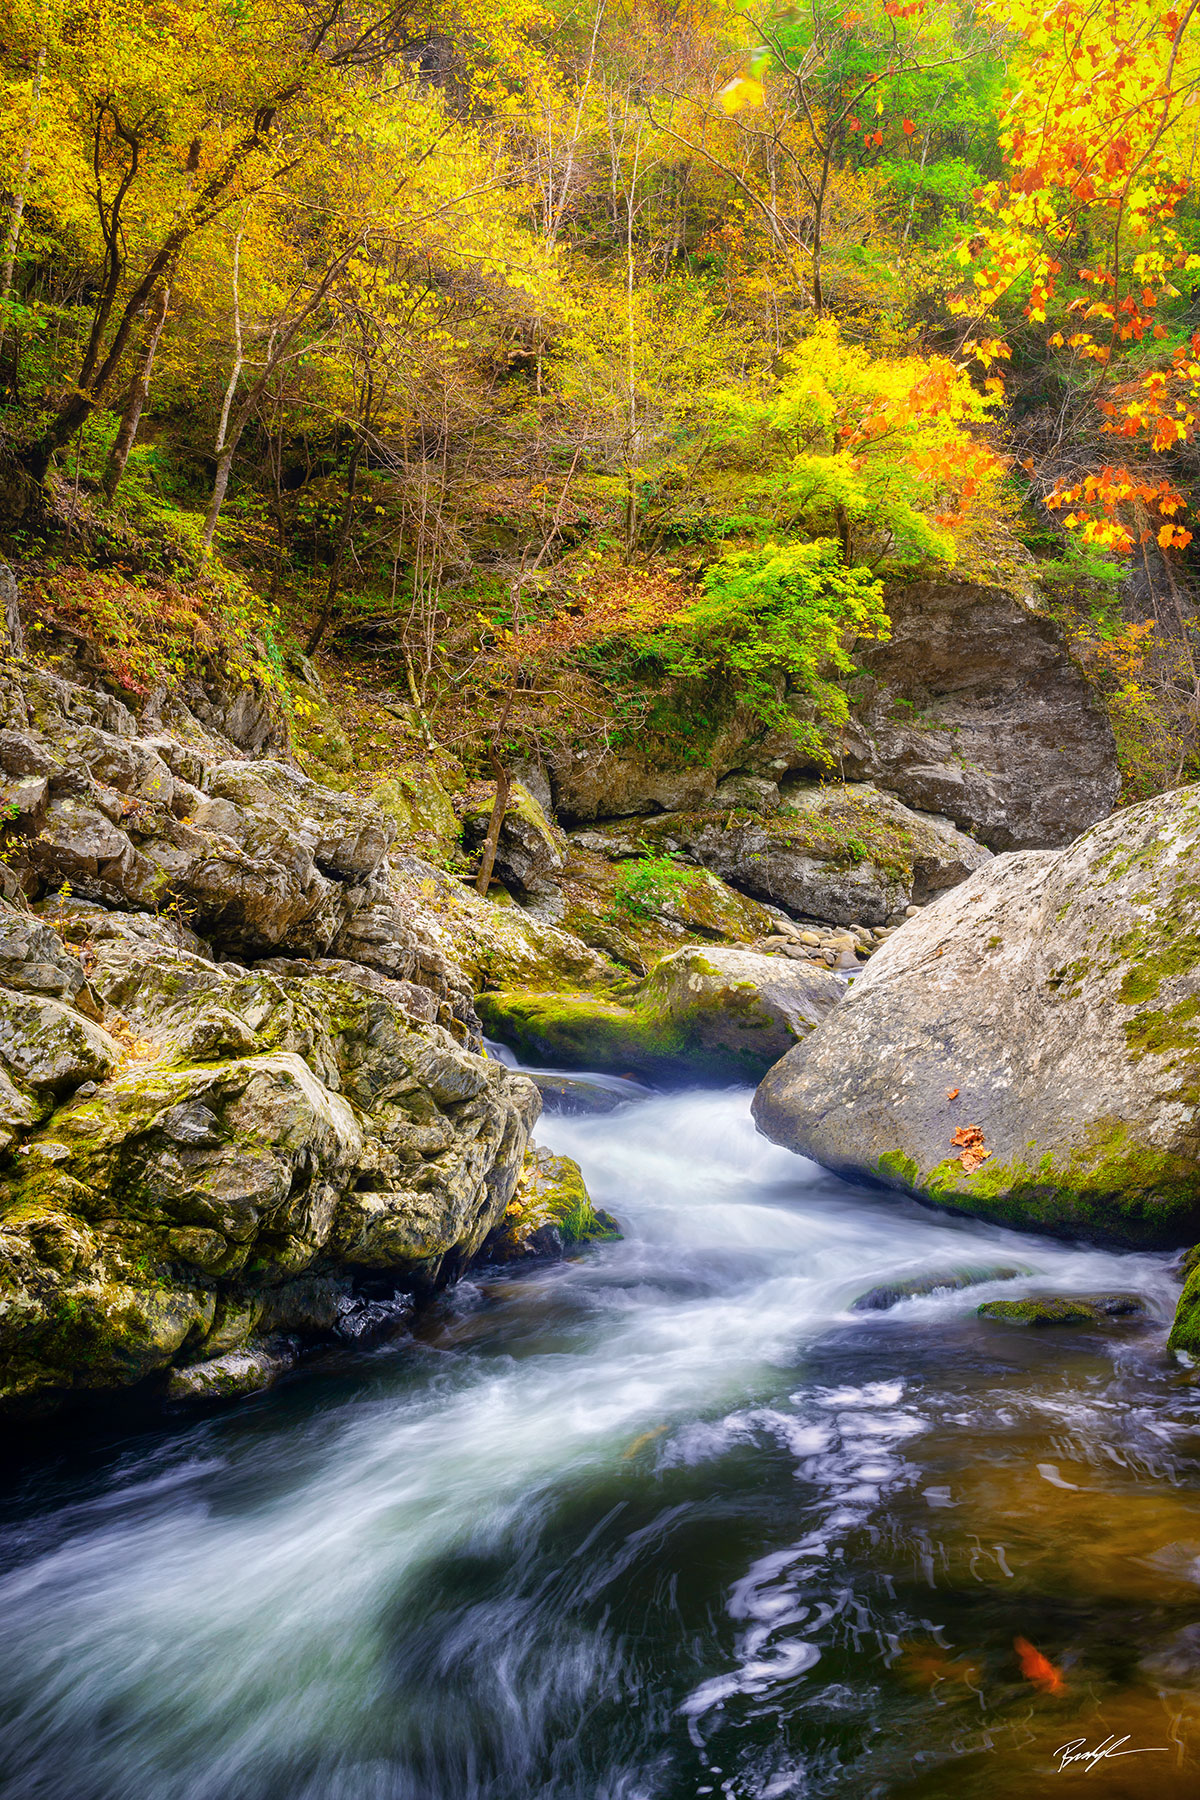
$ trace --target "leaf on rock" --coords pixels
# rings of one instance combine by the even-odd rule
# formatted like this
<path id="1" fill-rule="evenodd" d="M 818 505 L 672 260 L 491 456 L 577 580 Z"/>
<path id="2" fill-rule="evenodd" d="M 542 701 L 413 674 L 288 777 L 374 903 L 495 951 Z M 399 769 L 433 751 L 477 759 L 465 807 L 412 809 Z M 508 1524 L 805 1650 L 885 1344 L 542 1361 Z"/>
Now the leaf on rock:
<path id="1" fill-rule="evenodd" d="M 986 1146 L 982 1128 L 977 1125 L 968 1125 L 957 1128 L 951 1137 L 951 1145 L 962 1150 L 958 1159 L 965 1172 L 973 1174 L 992 1153 Z"/>

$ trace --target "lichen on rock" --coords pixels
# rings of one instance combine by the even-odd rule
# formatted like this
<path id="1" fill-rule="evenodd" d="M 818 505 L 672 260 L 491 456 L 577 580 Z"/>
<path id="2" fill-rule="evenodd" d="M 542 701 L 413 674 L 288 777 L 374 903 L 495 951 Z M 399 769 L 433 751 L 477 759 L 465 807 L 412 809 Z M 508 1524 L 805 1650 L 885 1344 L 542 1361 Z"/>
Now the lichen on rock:
<path id="1" fill-rule="evenodd" d="M 1113 1244 L 1167 1246 L 1193 1242 L 1200 1233 L 1200 1079 L 1200 789 L 1188 788 L 1158 797 L 1096 826 L 1066 850 L 1003 854 L 906 923 L 872 959 L 837 1014 L 771 1071 L 755 1096 L 755 1118 L 766 1135 L 849 1176 L 876 1180 L 940 1205 L 1032 1229 Z"/>

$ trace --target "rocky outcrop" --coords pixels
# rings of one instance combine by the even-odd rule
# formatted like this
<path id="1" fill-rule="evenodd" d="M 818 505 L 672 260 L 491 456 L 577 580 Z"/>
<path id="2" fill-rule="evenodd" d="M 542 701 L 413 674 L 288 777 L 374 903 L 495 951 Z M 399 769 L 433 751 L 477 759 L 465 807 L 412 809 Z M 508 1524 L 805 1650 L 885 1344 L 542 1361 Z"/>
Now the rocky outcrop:
<path id="1" fill-rule="evenodd" d="M 944 819 L 916 813 L 870 784 L 801 783 L 783 789 L 770 816 L 745 811 L 664 814 L 589 831 L 582 840 L 598 848 L 606 842 L 612 855 L 630 855 L 634 844 L 687 857 L 752 897 L 785 909 L 789 914 L 841 925 L 882 926 L 958 882 L 988 861 L 990 852 Z"/>
<path id="2" fill-rule="evenodd" d="M 755 1096 L 755 1118 L 765 1135 L 850 1177 L 868 1177 L 948 1208 L 1096 1242 L 1153 1246 L 1192 1243 L 1200 1230 L 1200 787 L 1158 797 L 1095 827 L 1064 852 L 1034 851 L 1002 855 L 904 925 L 874 957 L 838 1011 L 769 1073 Z"/>
<path id="3" fill-rule="evenodd" d="M 503 992 L 480 995 L 478 1005 L 488 1029 L 531 1060 L 630 1073 L 661 1084 L 700 1079 L 724 1081 L 755 1079 L 795 1042 L 808 1034 L 841 999 L 845 987 L 835 976 L 807 965 L 736 948 L 685 948 L 661 960 L 646 979 L 611 999 L 578 993 Z"/>
<path id="4" fill-rule="evenodd" d="M 893 628 L 888 641 L 863 646 L 857 658 L 868 680 L 842 744 L 842 765 L 850 776 L 880 782 L 913 808 L 945 815 L 995 849 L 1063 846 L 1112 810 L 1121 781 L 1111 727 L 1092 689 L 1068 654 L 1057 625 L 1015 590 L 942 580 L 893 586 L 886 597 Z"/>
<path id="5" fill-rule="evenodd" d="M 1109 719 L 1070 654 L 1058 626 L 1017 583 L 1006 587 L 944 579 L 891 585 L 885 598 L 893 625 L 889 640 L 860 643 L 854 653 L 861 674 L 851 685 L 851 719 L 838 750 L 839 771 L 853 781 L 873 781 L 918 812 L 943 816 L 993 849 L 1063 846 L 1113 808 L 1121 784 Z M 691 813 L 729 805 L 771 814 L 780 778 L 817 772 L 785 732 L 764 732 L 750 715 L 731 710 L 700 748 L 689 731 L 683 756 L 667 737 L 644 749 L 629 744 L 599 755 L 593 747 L 555 749 L 548 759 L 557 814 L 570 826 L 657 812 Z"/>
<path id="6" fill-rule="evenodd" d="M 525 894 L 545 891 L 551 878 L 564 867 L 565 834 L 547 816 L 539 802 L 520 780 L 512 781 L 498 838 L 495 862 L 495 876 Z M 484 843 L 494 805 L 495 783 L 478 783 L 463 796 L 460 807 L 464 844 L 468 851 L 477 852 Z"/>
<path id="7" fill-rule="evenodd" d="M 216 1398 L 262 1385 L 291 1364 L 305 1340 L 359 1341 L 398 1311 L 394 1293 L 428 1288 L 478 1254 L 513 1198 L 540 1103 L 534 1084 L 481 1055 L 470 984 L 420 889 L 437 872 L 396 852 L 397 823 L 376 805 L 318 785 L 278 757 L 242 758 L 213 725 L 217 716 L 255 738 L 253 693 L 242 707 L 219 689 L 207 710 L 180 701 L 141 721 L 114 695 L 11 660 L 0 671 L 0 762 L 7 797 L 0 918 L 0 1403 L 44 1407 L 68 1394 L 119 1388 L 154 1377 L 166 1396 Z"/>

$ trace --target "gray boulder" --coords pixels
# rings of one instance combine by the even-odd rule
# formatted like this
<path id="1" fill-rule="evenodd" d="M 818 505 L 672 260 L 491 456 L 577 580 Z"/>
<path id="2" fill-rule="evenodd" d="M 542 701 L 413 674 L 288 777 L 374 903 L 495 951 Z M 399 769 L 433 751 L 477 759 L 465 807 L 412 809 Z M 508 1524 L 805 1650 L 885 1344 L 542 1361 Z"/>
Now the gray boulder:
<path id="1" fill-rule="evenodd" d="M 922 904 L 988 862 L 991 853 L 945 819 L 916 813 L 872 784 L 805 783 L 786 786 L 774 817 L 706 813 L 667 815 L 640 821 L 643 839 L 686 855 L 739 890 L 798 915 L 837 924 L 879 926 L 911 904 Z"/>
<path id="2" fill-rule="evenodd" d="M 512 782 L 496 850 L 495 875 L 525 893 L 537 893 L 545 888 L 549 878 L 563 868 L 566 836 L 548 817 L 537 799 L 521 781 Z M 464 808 L 462 819 L 464 846 L 471 851 L 480 850 L 487 833 L 495 798 L 495 784 L 488 784 L 471 798 Z"/>
<path id="3" fill-rule="evenodd" d="M 857 657 L 869 680 L 842 743 L 842 767 L 854 778 L 875 780 L 916 809 L 945 815 L 995 849 L 1063 846 L 1112 809 L 1120 790 L 1120 776 L 1111 726 L 1093 690 L 1066 650 L 1059 627 L 1017 590 L 944 580 L 893 585 L 886 595 L 893 630 L 888 641 L 864 646 Z"/>
<path id="4" fill-rule="evenodd" d="M 769 1072 L 754 1098 L 755 1119 L 766 1136 L 849 1177 L 870 1178 L 940 1205 L 1018 1226 L 1103 1243 L 1155 1246 L 1193 1243 L 1200 1231 L 1200 787 L 1154 798 L 1095 827 L 1064 852 L 1030 851 L 1001 856 L 904 925 L 873 958 L 838 1011 Z"/>

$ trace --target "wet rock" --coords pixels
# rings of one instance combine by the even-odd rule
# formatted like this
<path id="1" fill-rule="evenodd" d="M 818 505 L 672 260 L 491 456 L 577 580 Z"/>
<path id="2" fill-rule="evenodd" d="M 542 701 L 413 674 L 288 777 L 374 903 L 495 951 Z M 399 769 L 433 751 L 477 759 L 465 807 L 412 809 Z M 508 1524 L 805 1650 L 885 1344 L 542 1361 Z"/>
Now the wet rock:
<path id="1" fill-rule="evenodd" d="M 819 1023 L 841 999 L 845 988 L 834 976 L 810 966 L 739 949 L 707 947 L 682 949 L 658 963 L 647 978 L 613 999 L 574 993 L 545 994 L 514 992 L 482 995 L 477 1004 L 490 1031 L 528 1057 L 634 1075 L 652 1082 L 704 1078 L 727 1081 L 752 1078 Z"/>
<path id="2" fill-rule="evenodd" d="M 571 1157 L 556 1155 L 543 1147 L 533 1146 L 528 1150 L 518 1185 L 500 1223 L 488 1237 L 481 1252 L 481 1260 L 498 1262 L 561 1256 L 567 1249 L 595 1240 L 620 1237 L 620 1230 L 612 1216 L 594 1208 L 579 1166 Z"/>
<path id="3" fill-rule="evenodd" d="M 649 1090 L 630 1082 L 618 1087 L 605 1085 L 597 1080 L 531 1071 L 530 1077 L 542 1097 L 544 1113 L 571 1116 L 604 1116 L 640 1099 L 649 1098 Z"/>
<path id="4" fill-rule="evenodd" d="M 1092 830 L 1065 852 L 1031 851 L 1001 856 L 902 926 L 859 975 L 841 1009 L 769 1073 L 755 1098 L 755 1118 L 767 1136 L 848 1176 L 875 1179 L 934 1203 L 1017 1226 L 1107 1243 L 1164 1247 L 1194 1242 L 1200 1234 L 1200 1158 L 1193 1127 L 1200 1032 L 1200 788 L 1186 788 L 1131 808 Z"/>
<path id="5" fill-rule="evenodd" d="M 1021 1278 L 1029 1274 L 1028 1270 L 1015 1266 L 999 1265 L 995 1267 L 939 1271 L 903 1279 L 871 1288 L 852 1301 L 849 1310 L 857 1312 L 888 1310 L 907 1299 L 926 1296 L 941 1291 L 957 1291 L 974 1286 Z"/>
<path id="6" fill-rule="evenodd" d="M 173 1369 L 168 1377 L 166 1390 L 168 1398 L 174 1401 L 200 1402 L 237 1398 L 267 1389 L 296 1363 L 297 1353 L 294 1345 L 276 1345 L 235 1350 L 207 1361 Z"/>
<path id="7" fill-rule="evenodd" d="M 1200 1361 L 1200 1260 L 1185 1269 L 1185 1284 L 1178 1302 L 1168 1341 L 1169 1350 L 1184 1353 L 1193 1360 Z"/>
<path id="8" fill-rule="evenodd" d="M 1147 1309 L 1139 1297 L 1130 1295 L 1098 1295 L 1089 1297 L 1071 1296 L 1036 1297 L 1018 1300 L 996 1300 L 983 1303 L 977 1310 L 980 1317 L 1008 1324 L 1033 1328 L 1079 1324 L 1101 1324 L 1113 1319 L 1143 1318 Z"/>
<path id="9" fill-rule="evenodd" d="M 336 1336 L 344 1342 L 358 1348 L 373 1347 L 395 1336 L 410 1324 L 415 1304 L 411 1294 L 396 1294 L 386 1298 L 370 1299 L 363 1296 L 348 1296 L 340 1304 L 334 1329 Z"/>

